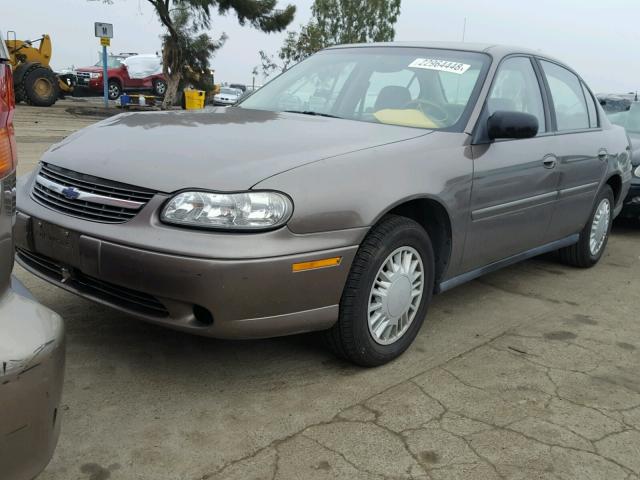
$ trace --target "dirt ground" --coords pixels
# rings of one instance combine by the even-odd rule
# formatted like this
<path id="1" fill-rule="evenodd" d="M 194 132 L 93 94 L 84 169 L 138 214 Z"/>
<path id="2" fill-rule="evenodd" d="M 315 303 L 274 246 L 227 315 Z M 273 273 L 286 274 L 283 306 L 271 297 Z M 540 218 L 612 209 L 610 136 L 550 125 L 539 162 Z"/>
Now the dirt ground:
<path id="1" fill-rule="evenodd" d="M 377 369 L 361 369 L 335 359 L 312 335 L 248 342 L 234 342 L 195 337 L 148 325 L 61 291 L 16 267 L 16 273 L 42 302 L 64 316 L 69 336 L 62 433 L 56 454 L 40 480 L 69 480 L 336 479 L 533 479 L 628 480 L 640 477 L 640 224 L 616 224 L 605 256 L 597 267 L 587 271 L 565 267 L 550 257 L 538 258 L 479 279 L 435 298 L 426 322 L 413 347 L 397 361 Z M 69 99 L 47 109 L 19 106 L 15 117 L 21 175 L 30 171 L 50 145 L 99 118 L 69 114 L 65 109 L 78 103 Z"/>

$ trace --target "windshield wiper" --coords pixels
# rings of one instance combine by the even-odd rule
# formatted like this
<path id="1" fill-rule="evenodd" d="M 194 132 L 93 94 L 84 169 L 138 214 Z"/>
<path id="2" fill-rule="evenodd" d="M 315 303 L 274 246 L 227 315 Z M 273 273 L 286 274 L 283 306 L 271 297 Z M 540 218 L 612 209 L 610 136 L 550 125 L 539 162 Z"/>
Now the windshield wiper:
<path id="1" fill-rule="evenodd" d="M 318 116 L 330 118 L 337 118 L 339 119 L 343 117 L 340 117 L 335 115 L 318 112 L 312 111 L 303 111 L 291 110 L 287 110 L 284 112 L 289 113 L 302 114 L 312 116 Z"/>

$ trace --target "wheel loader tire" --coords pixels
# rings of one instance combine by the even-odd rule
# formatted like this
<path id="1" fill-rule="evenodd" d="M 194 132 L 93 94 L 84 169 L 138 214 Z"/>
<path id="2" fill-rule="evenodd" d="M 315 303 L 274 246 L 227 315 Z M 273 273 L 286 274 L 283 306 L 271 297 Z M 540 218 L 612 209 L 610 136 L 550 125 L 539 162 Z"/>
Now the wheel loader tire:
<path id="1" fill-rule="evenodd" d="M 58 80 L 55 74 L 48 68 L 41 66 L 36 66 L 27 72 L 24 77 L 19 91 L 27 103 L 31 105 L 45 107 L 53 105 L 59 97 L 59 91 Z"/>
<path id="2" fill-rule="evenodd" d="M 17 86 L 15 87 L 14 93 L 15 103 L 17 104 L 24 100 L 22 89 Z"/>

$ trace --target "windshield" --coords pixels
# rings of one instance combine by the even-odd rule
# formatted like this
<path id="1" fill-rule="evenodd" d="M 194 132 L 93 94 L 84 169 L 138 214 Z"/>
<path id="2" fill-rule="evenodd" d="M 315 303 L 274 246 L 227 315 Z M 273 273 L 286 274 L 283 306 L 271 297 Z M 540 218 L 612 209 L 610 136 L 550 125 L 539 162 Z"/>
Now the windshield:
<path id="1" fill-rule="evenodd" d="M 479 53 L 418 48 L 382 47 L 367 47 L 328 50 L 318 53 L 284 73 L 243 101 L 240 106 L 246 108 L 274 111 L 283 111 L 339 117 L 352 120 L 433 129 L 453 128 L 472 107 L 470 100 L 475 96 L 490 61 L 489 56 Z"/>
<path id="2" fill-rule="evenodd" d="M 108 68 L 117 68 L 121 66 L 122 62 L 122 58 L 113 56 L 108 56 L 107 59 L 107 64 Z M 94 66 L 100 67 L 104 66 L 101 58 Z"/>
<path id="3" fill-rule="evenodd" d="M 635 102 L 631 104 L 629 109 L 625 111 L 612 113 L 607 112 L 608 117 L 612 123 L 619 125 L 625 128 L 627 132 L 640 134 L 640 102 Z"/>
<path id="4" fill-rule="evenodd" d="M 221 88 L 220 91 L 220 93 L 230 95 L 239 95 L 241 92 L 238 90 L 231 88 Z"/>

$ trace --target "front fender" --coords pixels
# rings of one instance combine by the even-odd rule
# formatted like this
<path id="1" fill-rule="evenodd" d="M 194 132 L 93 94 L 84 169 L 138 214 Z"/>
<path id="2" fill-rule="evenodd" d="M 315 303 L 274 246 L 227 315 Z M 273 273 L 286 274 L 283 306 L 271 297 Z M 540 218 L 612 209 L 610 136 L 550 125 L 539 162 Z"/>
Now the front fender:
<path id="1" fill-rule="evenodd" d="M 419 198 L 429 198 L 441 204 L 450 215 L 452 231 L 452 247 L 451 266 L 455 265 L 462 252 L 468 214 L 473 172 L 473 162 L 467 145 L 468 135 L 463 133 L 435 132 L 428 135 L 334 157 L 298 167 L 271 177 L 258 183 L 254 188 L 280 190 L 290 195 L 294 203 L 294 213 L 288 225 L 293 233 L 304 234 L 373 226 L 384 214 L 404 202 Z"/>

